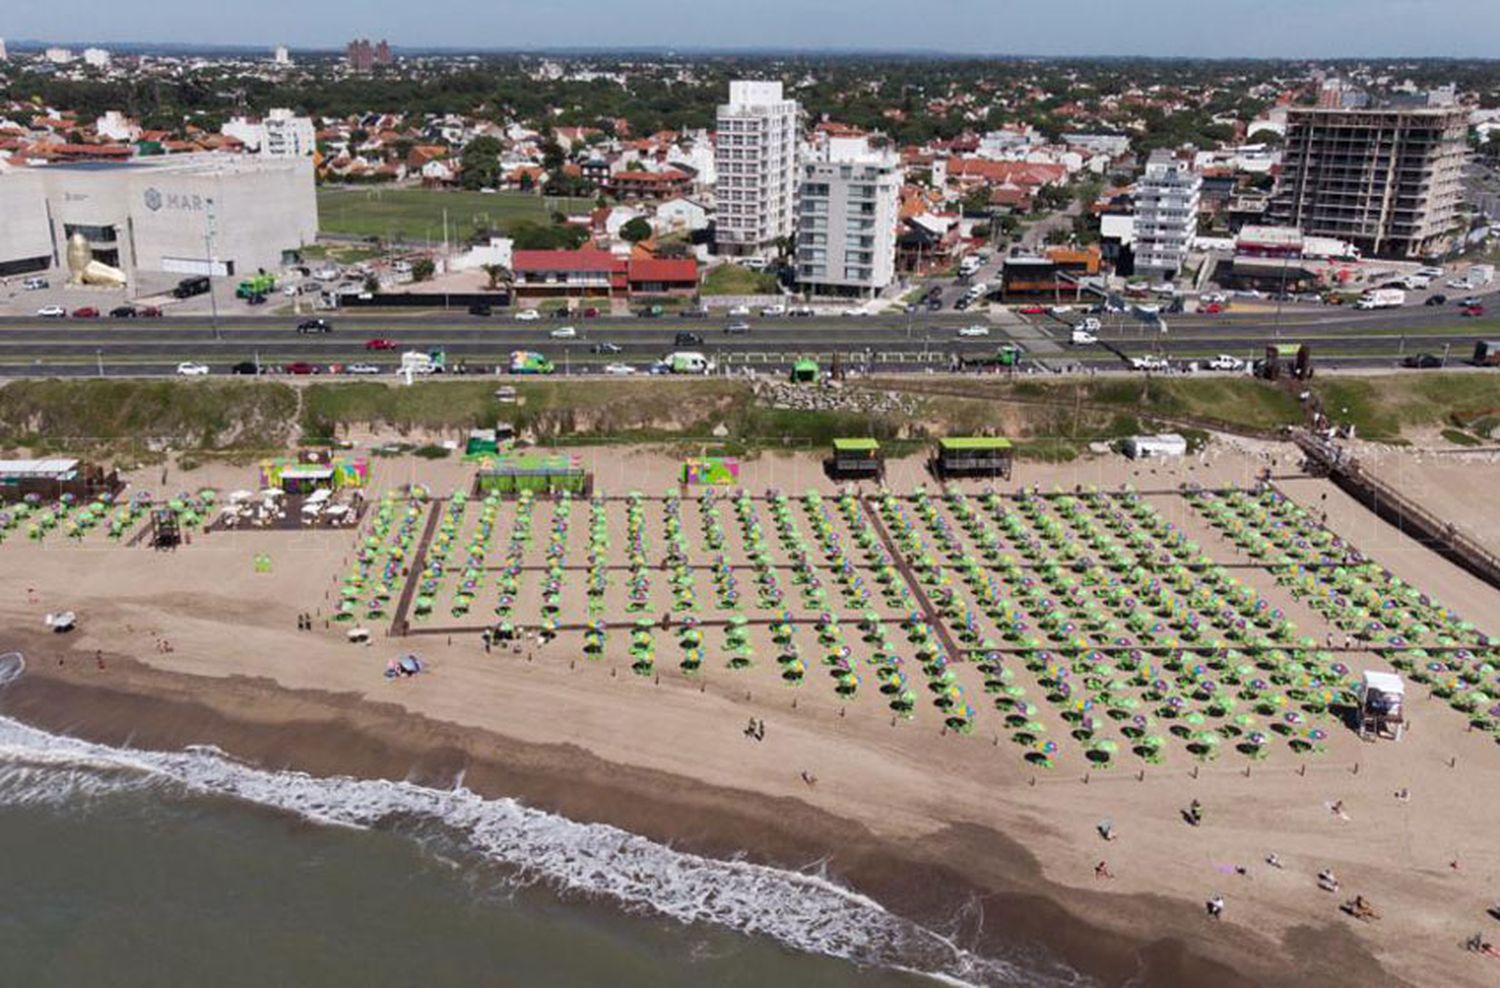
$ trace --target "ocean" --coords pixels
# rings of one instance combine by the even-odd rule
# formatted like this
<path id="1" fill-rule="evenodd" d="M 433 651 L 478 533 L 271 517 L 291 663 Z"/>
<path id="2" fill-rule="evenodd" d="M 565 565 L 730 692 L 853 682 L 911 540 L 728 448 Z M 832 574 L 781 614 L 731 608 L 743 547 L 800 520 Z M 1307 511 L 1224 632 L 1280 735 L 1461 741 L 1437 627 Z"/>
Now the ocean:
<path id="1" fill-rule="evenodd" d="M 0 947 L 5 983 L 32 986 L 234 985 L 747 986 L 1063 985 L 1076 980 L 1058 966 L 978 956 L 818 874 L 697 857 L 604 825 L 587 825 L 464 790 L 260 770 L 205 747 L 172 754 L 118 749 L 51 734 L 0 716 Z"/>

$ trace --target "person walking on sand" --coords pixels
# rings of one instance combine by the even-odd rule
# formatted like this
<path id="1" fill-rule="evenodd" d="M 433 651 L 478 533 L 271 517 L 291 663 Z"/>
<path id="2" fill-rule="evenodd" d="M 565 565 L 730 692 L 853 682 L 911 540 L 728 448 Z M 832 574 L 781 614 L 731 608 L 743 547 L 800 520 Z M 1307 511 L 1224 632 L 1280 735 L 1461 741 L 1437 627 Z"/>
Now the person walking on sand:
<path id="1" fill-rule="evenodd" d="M 1203 809 L 1202 805 L 1198 799 L 1194 798 L 1190 803 L 1187 813 L 1188 822 L 1195 827 L 1200 825 L 1203 819 Z"/>
<path id="2" fill-rule="evenodd" d="M 1106 861 L 1100 860 L 1095 868 L 1095 875 L 1096 879 L 1111 879 L 1114 877 L 1107 865 Z"/>
<path id="3" fill-rule="evenodd" d="M 1206 910 L 1209 917 L 1216 920 L 1221 919 L 1225 904 L 1223 897 L 1217 894 L 1206 901 Z"/>

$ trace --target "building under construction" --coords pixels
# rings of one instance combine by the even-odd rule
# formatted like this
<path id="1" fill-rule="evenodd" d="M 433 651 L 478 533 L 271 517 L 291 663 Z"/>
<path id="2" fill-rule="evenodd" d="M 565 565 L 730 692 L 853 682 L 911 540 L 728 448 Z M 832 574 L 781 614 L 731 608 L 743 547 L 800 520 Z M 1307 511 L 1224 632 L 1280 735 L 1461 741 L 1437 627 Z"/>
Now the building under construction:
<path id="1" fill-rule="evenodd" d="M 1451 108 L 1371 108 L 1347 109 L 1306 107 L 1289 109 L 1281 175 L 1271 209 L 1276 222 L 1299 228 L 1304 234 L 1338 238 L 1353 243 L 1367 256 L 1418 258 L 1446 251 L 1458 231 L 1463 169 L 1468 155 L 1466 110 Z"/>

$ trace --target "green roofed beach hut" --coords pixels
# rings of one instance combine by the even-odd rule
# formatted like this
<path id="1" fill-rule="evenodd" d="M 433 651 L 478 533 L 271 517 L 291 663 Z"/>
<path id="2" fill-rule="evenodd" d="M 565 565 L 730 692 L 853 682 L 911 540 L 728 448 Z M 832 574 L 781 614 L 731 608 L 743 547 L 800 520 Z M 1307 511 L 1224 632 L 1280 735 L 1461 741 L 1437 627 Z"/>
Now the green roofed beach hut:
<path id="1" fill-rule="evenodd" d="M 475 495 L 495 494 L 503 496 L 514 496 L 525 490 L 535 494 L 550 494 L 564 491 L 577 495 L 589 495 L 592 491 L 592 475 L 583 469 L 576 457 L 558 454 L 503 454 L 486 462 L 477 472 L 475 482 Z"/>
<path id="2" fill-rule="evenodd" d="M 817 361 L 807 358 L 797 359 L 790 373 L 790 380 L 794 383 L 816 383 L 819 377 L 820 369 Z"/>
<path id="3" fill-rule="evenodd" d="M 952 476 L 984 476 L 1011 479 L 1014 447 L 1008 439 L 996 437 L 949 437 L 939 440 L 937 454 L 930 464 L 935 475 L 940 479 Z"/>
<path id="4" fill-rule="evenodd" d="M 872 438 L 834 438 L 833 443 L 833 454 L 828 463 L 829 475 L 835 479 L 881 479 L 884 474 L 884 461 L 879 442 Z"/>

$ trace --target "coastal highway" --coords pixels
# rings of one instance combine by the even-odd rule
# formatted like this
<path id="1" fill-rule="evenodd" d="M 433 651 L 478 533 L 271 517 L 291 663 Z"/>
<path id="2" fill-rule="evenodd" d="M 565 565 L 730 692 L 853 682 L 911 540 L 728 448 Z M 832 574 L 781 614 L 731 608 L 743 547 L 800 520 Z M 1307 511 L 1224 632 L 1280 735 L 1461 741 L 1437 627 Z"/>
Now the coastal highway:
<path id="1" fill-rule="evenodd" d="M 1056 315 L 943 311 L 854 317 L 748 318 L 749 333 L 725 334 L 730 319 L 608 317 L 571 321 L 520 322 L 503 317 L 480 318 L 461 313 L 392 314 L 384 311 L 350 310 L 327 315 L 333 333 L 298 335 L 296 315 L 225 315 L 214 325 L 207 316 L 171 316 L 154 319 L 43 319 L 31 316 L 0 316 L 0 377 L 170 375 L 183 360 L 206 363 L 214 373 L 226 373 L 235 363 L 258 360 L 262 365 L 367 363 L 392 371 L 403 349 L 444 350 L 450 363 L 485 369 L 506 362 L 511 351 L 528 348 L 548 355 L 562 374 L 596 372 L 609 363 L 628 363 L 640 370 L 673 349 L 701 351 L 726 367 L 780 372 L 804 354 L 827 362 L 835 352 L 848 364 L 886 373 L 949 369 L 955 359 L 992 355 L 1003 343 L 1019 342 L 1033 364 L 1055 371 L 1079 365 L 1101 370 L 1121 367 L 1120 357 L 1104 346 L 1070 346 L 1070 325 L 1085 316 L 1081 309 Z M 1216 315 L 1165 315 L 1166 329 L 1129 314 L 1104 316 L 1100 339 L 1125 355 L 1154 353 L 1182 363 L 1225 353 L 1245 359 L 1260 356 L 1268 342 L 1308 343 L 1321 367 L 1392 367 L 1406 354 L 1448 352 L 1450 362 L 1466 361 L 1476 340 L 1500 338 L 1500 296 L 1489 295 L 1484 317 L 1463 318 L 1455 305 L 1367 311 L 1310 305 L 1286 305 L 1278 314 L 1268 302 Z M 960 337 L 960 328 L 986 324 L 988 337 Z M 377 339 L 394 341 L 395 351 L 369 351 L 365 343 Z M 549 333 L 566 324 L 576 328 L 576 339 L 554 339 Z M 703 343 L 676 345 L 677 333 L 698 333 Z M 619 352 L 593 353 L 598 343 L 619 347 Z"/>

